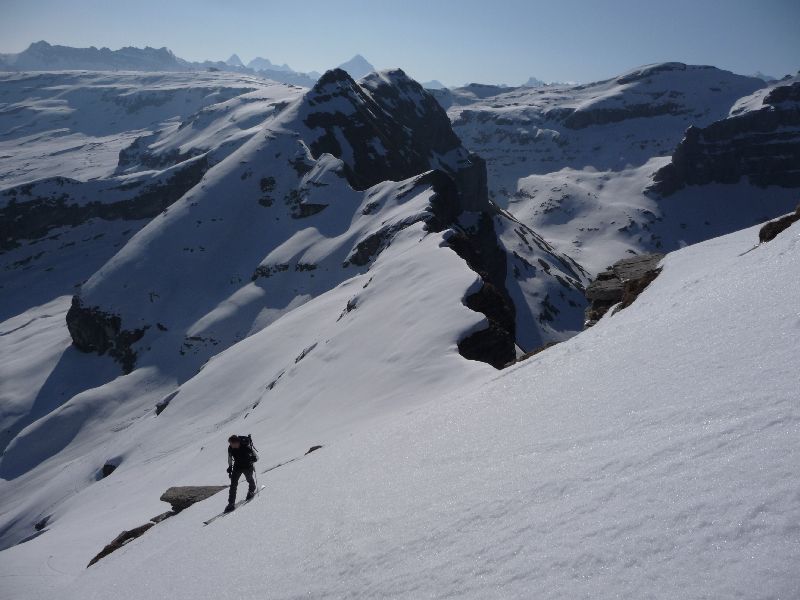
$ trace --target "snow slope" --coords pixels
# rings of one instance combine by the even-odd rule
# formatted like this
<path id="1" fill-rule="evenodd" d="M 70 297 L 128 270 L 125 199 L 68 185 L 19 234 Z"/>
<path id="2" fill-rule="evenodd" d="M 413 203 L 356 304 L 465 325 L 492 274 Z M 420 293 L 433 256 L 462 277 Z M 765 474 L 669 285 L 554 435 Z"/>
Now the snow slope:
<path id="1" fill-rule="evenodd" d="M 153 428 L 179 430 L 198 419 L 183 438 L 186 456 L 173 455 L 174 468 L 139 475 L 139 485 L 152 476 L 154 489 L 198 473 L 179 466 L 196 454 L 195 440 L 210 432 L 224 441 L 226 423 L 250 413 L 269 422 L 263 436 L 283 458 L 377 414 L 401 409 L 485 373 L 490 367 L 463 359 L 476 358 L 500 366 L 524 351 L 571 336 L 581 327 L 585 275 L 579 265 L 557 253 L 535 233 L 489 203 L 480 184 L 481 163 L 462 148 L 437 103 L 400 71 L 382 72 L 356 82 L 340 70 L 326 74 L 315 88 L 266 120 L 259 132 L 214 166 L 184 196 L 160 212 L 130 239 L 110 234 L 106 244 L 125 244 L 82 285 L 63 322 L 66 297 L 45 305 L 23 306 L 24 282 L 39 279 L 20 270 L 8 280 L 21 304 L 1 326 L 6 379 L 1 386 L 4 455 L 0 461 L 0 547 L 11 546 L 30 536 L 30 523 L 53 514 L 52 524 L 97 493 L 98 470 L 108 461 L 120 465 L 117 475 L 157 459 L 141 443 Z M 189 385 L 197 373 L 215 373 L 217 364 L 253 368 L 237 378 L 244 388 Z M 498 365 L 484 354 L 468 354 L 460 344 L 487 335 L 499 349 Z M 149 484 L 128 497 L 137 515 L 146 520 L 158 502 L 147 502 Z M 84 541 L 86 549 L 117 534 L 113 518 Z M 427 146 L 404 141 L 415 130 L 438 133 Z M 168 409 L 155 417 L 155 405 L 171 397 Z M 59 256 L 60 247 L 42 246 Z M 63 244 L 59 238 L 36 243 Z"/>
<path id="2" fill-rule="evenodd" d="M 228 142 L 234 125 L 240 132 L 256 125 L 274 111 L 276 104 L 296 98 L 300 90 L 252 76 L 221 72 L 215 73 L 29 72 L 25 73 L 0 73 L 0 155 L 3 160 L 0 190 L 44 177 L 61 176 L 82 180 L 111 176 L 117 170 L 119 155 L 139 138 L 170 150 L 186 151 L 199 119 L 207 138 L 204 144 L 194 145 L 193 149 L 207 150 L 210 144 L 207 137 L 213 137 L 215 147 Z M 210 123 L 212 114 L 218 124 Z"/>
<path id="3" fill-rule="evenodd" d="M 635 253 L 672 250 L 690 244 L 696 243 L 765 221 L 792 210 L 800 200 L 799 190 L 777 186 L 759 187 L 745 181 L 735 184 L 713 184 L 686 188 L 665 199 L 649 192 L 654 171 L 668 163 L 668 159 L 656 158 L 639 167 L 616 172 L 566 168 L 552 173 L 529 176 L 519 179 L 517 199 L 508 208 L 515 217 L 543 235 L 557 251 L 569 253 L 591 273 L 596 274 L 619 259 Z"/>
<path id="4" fill-rule="evenodd" d="M 71 294 L 161 209 L 152 203 L 170 204 L 199 180 L 203 173 L 260 131 L 261 124 L 302 93 L 302 89 L 231 73 L 70 73 L 21 73 L 0 75 L 0 150 L 3 166 L 0 175 L 0 274 L 0 288 L 5 297 L 0 312 L 0 321 L 65 294 Z"/>
<path id="5" fill-rule="evenodd" d="M 757 236 L 754 228 L 677 251 L 664 260 L 662 273 L 633 305 L 574 338 L 497 375 L 485 372 L 452 389 L 407 388 L 402 410 L 378 411 L 371 419 L 351 424 L 348 436 L 320 436 L 337 412 L 289 410 L 270 401 L 268 413 L 246 412 L 243 391 L 255 388 L 257 364 L 272 342 L 258 334 L 219 357 L 183 388 L 163 416 L 172 421 L 143 416 L 134 426 L 138 443 L 115 473 L 66 505 L 45 534 L 0 553 L 4 595 L 10 598 L 102 598 L 303 597 L 480 598 L 495 597 L 706 598 L 711 597 L 794 598 L 800 591 L 796 567 L 800 554 L 800 505 L 796 487 L 800 425 L 795 388 L 800 317 L 795 300 L 800 289 L 800 230 L 796 224 L 773 241 L 745 254 Z M 82 568 L 107 536 L 143 522 L 142 515 L 158 511 L 155 499 L 167 483 L 221 481 L 224 437 L 230 430 L 251 430 L 266 446 L 264 466 L 283 457 L 289 442 L 281 438 L 289 414 L 308 423 L 325 448 L 303 459 L 260 476 L 268 489 L 248 506 L 204 528 L 201 523 L 220 509 L 222 497 L 203 502 L 164 522 L 89 569 Z M 349 369 L 348 352 L 362 350 L 349 344 L 334 364 Z M 232 390 L 231 400 L 220 404 L 218 390 Z M 313 397 L 318 407 L 340 391 Z M 334 360 L 324 345 L 315 360 Z"/>

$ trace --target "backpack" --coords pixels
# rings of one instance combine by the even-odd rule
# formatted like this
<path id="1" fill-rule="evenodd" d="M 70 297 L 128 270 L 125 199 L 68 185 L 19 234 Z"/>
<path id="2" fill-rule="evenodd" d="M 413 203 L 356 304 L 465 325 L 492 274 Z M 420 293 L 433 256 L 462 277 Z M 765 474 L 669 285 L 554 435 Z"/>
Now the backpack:
<path id="1" fill-rule="evenodd" d="M 258 459 L 258 455 L 257 450 L 253 444 L 251 433 L 246 436 L 238 436 L 241 445 L 248 450 L 250 462 L 255 463 Z"/>

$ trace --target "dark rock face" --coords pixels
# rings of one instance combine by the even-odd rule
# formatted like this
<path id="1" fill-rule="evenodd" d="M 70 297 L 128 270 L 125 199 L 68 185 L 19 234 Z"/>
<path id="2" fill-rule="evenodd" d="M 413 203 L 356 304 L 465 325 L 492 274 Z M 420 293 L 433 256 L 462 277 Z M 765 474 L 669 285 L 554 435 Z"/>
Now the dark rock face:
<path id="1" fill-rule="evenodd" d="M 103 478 L 107 477 L 113 473 L 116 469 L 117 467 L 118 466 L 110 463 L 107 463 L 102 466 L 101 473 Z"/>
<path id="2" fill-rule="evenodd" d="M 132 540 L 142 535 L 156 523 L 150 522 L 130 530 L 126 530 L 120 533 L 112 542 L 107 545 L 88 563 L 87 568 L 113 552 Z"/>
<path id="3" fill-rule="evenodd" d="M 515 360 L 516 324 L 516 311 L 505 285 L 505 276 L 507 268 L 507 254 L 498 244 L 492 216 L 488 213 L 483 213 L 476 229 L 467 231 L 462 229 L 448 238 L 446 243 L 483 279 L 483 284 L 477 292 L 465 298 L 465 305 L 473 310 L 484 314 L 488 321 L 488 327 L 472 333 L 458 343 L 459 352 L 466 358 L 486 362 L 498 369 L 502 368 Z"/>
<path id="4" fill-rule="evenodd" d="M 84 193 L 90 184 L 64 178 L 55 178 L 6 190 L 3 194 L 8 200 L 0 209 L 0 252 L 17 247 L 20 240 L 42 238 L 51 230 L 58 227 L 74 227 L 93 218 L 109 220 L 137 220 L 154 217 L 179 198 L 199 181 L 209 166 L 204 157 L 191 162 L 168 177 L 163 181 L 144 186 L 141 190 L 131 192 L 131 197 L 117 202 L 103 203 L 95 201 L 78 204 L 72 197 Z M 38 187 L 52 183 L 63 191 L 46 195 L 34 195 Z"/>
<path id="5" fill-rule="evenodd" d="M 222 490 L 227 489 L 227 486 L 178 486 L 176 487 L 171 487 L 165 491 L 160 498 L 160 500 L 170 503 L 173 511 L 179 512 L 195 503 L 206 499 Z"/>
<path id="6" fill-rule="evenodd" d="M 72 304 L 66 316 L 67 325 L 75 347 L 83 352 L 95 352 L 103 356 L 106 352 L 122 365 L 123 371 L 127 374 L 133 370 L 136 360 L 136 354 L 131 346 L 142 338 L 147 328 L 131 330 L 125 330 L 121 328 L 121 320 L 119 316 L 106 313 L 96 307 L 84 307 L 79 297 L 73 296 Z"/>
<path id="7" fill-rule="evenodd" d="M 688 185 L 703 185 L 713 183 L 736 183 L 743 177 L 748 177 L 750 182 L 759 186 L 777 185 L 785 187 L 800 187 L 800 81 L 773 88 L 765 97 L 761 109 L 741 113 L 713 123 L 705 128 L 690 127 L 674 152 L 671 163 L 663 167 L 655 174 L 652 189 L 663 196 L 667 196 Z"/>
<path id="8" fill-rule="evenodd" d="M 629 306 L 647 286 L 655 279 L 659 272 L 658 265 L 663 258 L 664 254 L 648 254 L 618 261 L 608 270 L 599 274 L 595 280 L 586 288 L 585 296 L 590 303 L 585 312 L 585 328 L 594 325 L 614 304 L 619 304 L 619 310 Z"/>
<path id="9" fill-rule="evenodd" d="M 668 102 L 657 104 L 642 104 L 630 105 L 623 108 L 597 108 L 590 110 L 582 110 L 571 112 L 563 121 L 564 125 L 571 129 L 581 129 L 591 126 L 618 122 L 629 119 L 651 117 L 663 115 L 679 115 L 689 112 L 685 109 L 681 110 L 680 104 Z"/>
<path id="10" fill-rule="evenodd" d="M 443 170 L 455 180 L 462 198 L 462 207 L 467 210 L 478 210 L 487 206 L 486 165 L 477 156 L 468 154 L 453 131 L 446 113 L 431 95 L 399 69 L 383 74 L 371 74 L 357 83 L 342 69 L 326 72 L 306 97 L 305 125 L 321 133 L 309 145 L 315 158 L 324 153 L 329 153 L 345 161 L 344 174 L 351 186 L 360 190 L 385 180 L 399 181 L 436 168 Z M 342 148 L 344 142 L 350 148 Z"/>
<path id="11" fill-rule="evenodd" d="M 420 219 L 412 220 L 383 227 L 378 231 L 359 242 L 348 257 L 343 266 L 347 266 L 351 264 L 359 266 L 363 266 L 373 261 L 387 247 L 398 232 L 413 224 L 425 218 L 421 217 Z"/>
<path id="12" fill-rule="evenodd" d="M 773 240 L 776 236 L 796 222 L 800 221 L 800 206 L 799 204 L 794 213 L 783 217 L 765 224 L 759 231 L 759 244 Z"/>
<path id="13" fill-rule="evenodd" d="M 515 360 L 515 342 L 514 333 L 515 327 L 513 306 L 501 292 L 491 283 L 484 282 L 479 291 L 467 297 L 464 302 L 470 309 L 485 314 L 488 321 L 488 327 L 474 332 L 461 340 L 458 344 L 459 352 L 464 358 L 486 362 L 497 369 L 501 369 Z"/>

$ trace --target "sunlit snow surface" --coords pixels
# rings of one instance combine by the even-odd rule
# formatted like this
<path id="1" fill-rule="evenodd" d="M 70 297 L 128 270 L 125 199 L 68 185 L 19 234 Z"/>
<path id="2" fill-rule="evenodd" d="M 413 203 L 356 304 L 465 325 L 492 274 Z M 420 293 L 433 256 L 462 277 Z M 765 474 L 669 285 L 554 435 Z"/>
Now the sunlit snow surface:
<path id="1" fill-rule="evenodd" d="M 421 386 L 413 408 L 362 421 L 350 436 L 320 439 L 327 446 L 304 459 L 260 476 L 267 489 L 249 506 L 205 528 L 201 522 L 220 510 L 222 497 L 205 501 L 160 525 L 86 571 L 82 567 L 102 544 L 86 531 L 90 527 L 117 532 L 140 523 L 130 517 L 130 495 L 155 498 L 163 490 L 130 477 L 103 480 L 44 535 L 0 554 L 3 598 L 119 598 L 368 597 L 553 598 L 794 598 L 800 594 L 800 496 L 798 490 L 797 336 L 800 332 L 800 230 L 796 224 L 771 242 L 741 256 L 755 241 L 754 228 L 672 253 L 665 261 L 662 274 L 629 309 L 602 320 L 598 326 L 501 374 L 432 396 Z M 220 435 L 191 461 L 185 449 L 177 450 L 186 479 L 222 480 L 224 440 Z M 166 451 L 131 469 L 158 471 L 173 469 L 167 428 L 140 443 Z M 237 388 L 240 370 L 217 369 L 198 381 L 197 389 Z M 307 415 L 322 432 L 325 417 Z M 102 510 L 102 523 L 92 522 L 92 513 Z M 231 360 L 239 345 L 217 360 Z M 266 452 L 263 467 L 278 456 Z M 241 421 L 232 419 L 230 429 L 242 429 Z"/>

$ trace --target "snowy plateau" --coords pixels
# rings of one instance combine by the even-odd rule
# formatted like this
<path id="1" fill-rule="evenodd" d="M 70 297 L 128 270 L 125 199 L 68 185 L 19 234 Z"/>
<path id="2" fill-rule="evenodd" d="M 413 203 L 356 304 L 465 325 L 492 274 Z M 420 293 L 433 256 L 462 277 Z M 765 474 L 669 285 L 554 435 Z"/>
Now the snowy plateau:
<path id="1" fill-rule="evenodd" d="M 41 42 L 0 60 L 0 197 L 0 599 L 407 598 L 800 598 L 800 344 L 800 76 L 768 81 L 709 67 L 660 62 L 590 84 L 421 86 L 400 69 L 376 70 L 361 56 L 321 75 L 296 73 L 265 58 L 190 65 L 165 49 L 66 49 Z M 221 519 L 225 491 L 171 507 L 160 497 L 173 486 L 226 486 L 226 445 L 230 434 L 251 434 L 261 456 L 255 469 L 262 492 Z M 653 266 L 639 279 L 619 275 L 623 259 L 650 260 Z"/>

